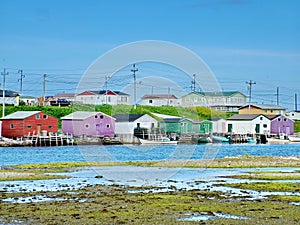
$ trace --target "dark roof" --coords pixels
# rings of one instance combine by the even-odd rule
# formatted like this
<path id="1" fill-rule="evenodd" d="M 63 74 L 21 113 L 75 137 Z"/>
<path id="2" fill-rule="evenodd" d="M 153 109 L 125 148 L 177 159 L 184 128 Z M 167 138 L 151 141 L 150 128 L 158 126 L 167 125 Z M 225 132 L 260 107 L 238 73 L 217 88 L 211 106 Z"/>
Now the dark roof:
<path id="1" fill-rule="evenodd" d="M 177 123 L 184 120 L 188 120 L 192 122 L 193 121 L 187 118 L 166 118 L 161 121 L 162 122 L 173 123 Z"/>
<path id="2" fill-rule="evenodd" d="M 20 95 L 16 92 L 9 90 L 5 90 L 5 97 L 16 97 Z M 3 97 L 3 91 L 4 90 L 0 89 L 0 97 Z"/>
<path id="3" fill-rule="evenodd" d="M 116 122 L 133 122 L 143 116 L 147 114 L 117 114 L 113 116 L 116 120 Z"/>
<path id="4" fill-rule="evenodd" d="M 161 121 L 162 122 L 175 123 L 177 123 L 183 118 L 166 118 Z"/>
<path id="5" fill-rule="evenodd" d="M 148 94 L 150 95 L 145 95 L 141 98 L 144 99 L 150 99 L 148 98 L 153 99 L 177 99 L 177 97 L 175 95 L 171 94 L 152 94 L 154 95 L 150 94 L 152 95 Z"/>
<path id="6" fill-rule="evenodd" d="M 119 91 L 117 91 L 107 90 L 107 92 L 112 92 L 116 94 L 117 95 L 129 95 L 129 94 Z M 106 90 L 101 90 L 99 91 L 88 91 L 95 94 L 104 95 L 106 93 Z"/>
<path id="7" fill-rule="evenodd" d="M 230 120 L 252 120 L 258 117 L 258 116 L 262 116 L 266 117 L 265 115 L 259 114 L 236 114 L 227 119 Z"/>
<path id="8" fill-rule="evenodd" d="M 245 96 L 244 94 L 238 91 L 223 91 L 221 92 L 194 92 L 194 93 L 207 96 L 225 96 L 227 97 L 232 96 L 236 94 L 240 94 L 244 96 Z"/>

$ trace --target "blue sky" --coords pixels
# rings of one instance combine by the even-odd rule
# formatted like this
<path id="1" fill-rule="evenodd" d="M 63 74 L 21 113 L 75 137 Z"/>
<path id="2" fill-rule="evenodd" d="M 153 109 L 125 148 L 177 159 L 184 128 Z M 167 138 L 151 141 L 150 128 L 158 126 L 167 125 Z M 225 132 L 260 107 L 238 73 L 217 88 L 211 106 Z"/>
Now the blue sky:
<path id="1" fill-rule="evenodd" d="M 280 88 L 280 103 L 290 110 L 294 109 L 294 93 L 300 94 L 300 0 L 193 0 L 183 1 L 175 0 L 171 1 L 115 0 L 106 1 L 102 0 L 68 1 L 0 0 L 0 68 L 2 72 L 5 67 L 9 73 L 7 84 L 7 88 L 19 91 L 18 70 L 22 68 L 26 76 L 24 80 L 23 95 L 43 95 L 43 74 L 47 73 L 47 94 L 52 95 L 63 92 L 76 92 L 76 85 L 83 73 L 94 60 L 111 49 L 130 42 L 145 40 L 159 40 L 173 42 L 190 49 L 200 56 L 211 69 L 224 90 L 238 90 L 247 95 L 247 86 L 245 82 L 251 80 L 256 82 L 252 89 L 253 93 L 252 100 L 261 103 L 276 103 L 276 87 Z M 141 64 L 139 68 L 139 73 L 146 72 L 159 74 L 175 72 L 168 66 Z M 186 78 L 183 82 L 186 89 L 189 89 L 190 79 Z M 111 83 L 111 88 L 120 89 L 118 81 L 114 81 L 115 87 Z M 157 92 L 163 92 L 167 91 L 155 87 Z"/>

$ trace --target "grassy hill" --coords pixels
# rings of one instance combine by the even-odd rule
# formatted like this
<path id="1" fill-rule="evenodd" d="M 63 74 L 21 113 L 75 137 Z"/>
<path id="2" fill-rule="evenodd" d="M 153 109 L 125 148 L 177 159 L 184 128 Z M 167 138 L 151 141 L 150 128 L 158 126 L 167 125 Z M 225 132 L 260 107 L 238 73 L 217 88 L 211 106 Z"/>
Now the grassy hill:
<path id="1" fill-rule="evenodd" d="M 19 107 L 11 106 L 6 106 L 5 111 L 5 115 L 8 115 L 14 112 L 19 111 L 41 111 L 55 117 L 59 119 L 59 128 L 61 124 L 60 118 L 69 114 L 75 111 L 95 111 L 104 113 L 112 116 L 116 114 L 121 114 L 125 113 L 132 114 L 148 114 L 152 116 L 152 113 L 156 113 L 189 118 L 193 120 L 201 120 L 213 118 L 226 118 L 230 115 L 222 112 L 202 107 L 186 107 L 161 106 L 138 106 L 135 108 L 129 105 L 118 105 L 114 106 L 106 105 L 96 105 L 98 106 L 90 105 L 79 105 L 75 104 L 70 107 L 46 106 L 17 106 Z M 2 114 L 2 107 L 0 107 L 1 116 Z M 159 121 L 161 119 L 156 117 Z"/>

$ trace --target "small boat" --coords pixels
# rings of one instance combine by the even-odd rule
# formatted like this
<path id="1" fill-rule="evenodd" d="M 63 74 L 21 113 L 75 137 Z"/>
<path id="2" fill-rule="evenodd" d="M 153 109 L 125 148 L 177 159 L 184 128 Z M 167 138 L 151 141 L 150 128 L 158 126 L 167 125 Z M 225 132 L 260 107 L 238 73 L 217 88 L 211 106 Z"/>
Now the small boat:
<path id="1" fill-rule="evenodd" d="M 203 144 L 210 143 L 212 142 L 211 138 L 207 137 L 209 138 L 201 138 L 201 137 L 197 139 L 197 143 L 199 144 Z"/>
<path id="2" fill-rule="evenodd" d="M 170 138 L 164 137 L 160 139 L 151 140 L 149 139 L 141 139 L 141 138 L 139 139 L 141 144 L 156 145 L 164 144 L 169 145 L 174 145 L 178 144 L 178 141 L 174 141 L 169 139 Z"/>
<path id="3" fill-rule="evenodd" d="M 229 142 L 229 138 L 228 138 L 221 136 L 211 136 L 213 142 Z"/>
<path id="4" fill-rule="evenodd" d="M 292 135 L 288 136 L 288 139 L 292 142 L 300 142 L 300 136 L 299 136 Z"/>

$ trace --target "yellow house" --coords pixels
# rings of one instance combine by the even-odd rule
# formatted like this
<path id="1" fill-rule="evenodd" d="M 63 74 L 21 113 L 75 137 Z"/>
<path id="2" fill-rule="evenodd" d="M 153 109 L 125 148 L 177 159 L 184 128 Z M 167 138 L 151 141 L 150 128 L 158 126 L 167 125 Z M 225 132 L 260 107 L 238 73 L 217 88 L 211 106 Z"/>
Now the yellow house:
<path id="1" fill-rule="evenodd" d="M 238 109 L 239 114 L 255 114 L 272 115 L 286 115 L 286 109 L 282 107 L 277 105 L 259 104 L 250 103 L 250 104 L 245 105 Z"/>

